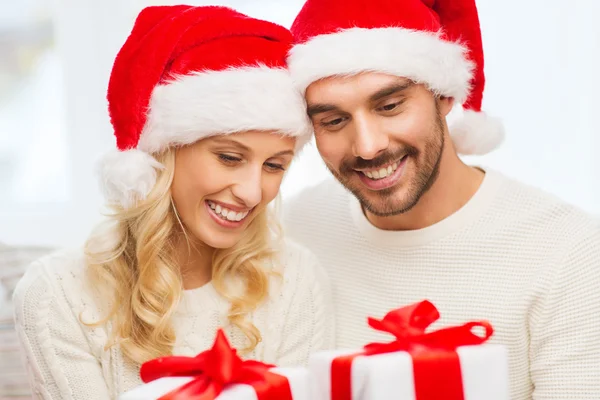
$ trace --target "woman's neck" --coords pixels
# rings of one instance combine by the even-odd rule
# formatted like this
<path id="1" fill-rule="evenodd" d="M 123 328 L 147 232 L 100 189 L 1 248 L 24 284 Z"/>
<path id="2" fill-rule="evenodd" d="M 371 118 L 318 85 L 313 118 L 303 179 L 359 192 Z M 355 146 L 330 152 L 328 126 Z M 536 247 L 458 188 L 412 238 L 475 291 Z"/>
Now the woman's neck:
<path id="1" fill-rule="evenodd" d="M 214 249 L 205 245 L 204 243 L 200 243 L 192 238 L 189 238 L 182 234 L 178 239 L 175 246 L 175 260 L 181 270 L 184 291 L 198 288 L 210 282 L 212 278 L 212 261 Z"/>

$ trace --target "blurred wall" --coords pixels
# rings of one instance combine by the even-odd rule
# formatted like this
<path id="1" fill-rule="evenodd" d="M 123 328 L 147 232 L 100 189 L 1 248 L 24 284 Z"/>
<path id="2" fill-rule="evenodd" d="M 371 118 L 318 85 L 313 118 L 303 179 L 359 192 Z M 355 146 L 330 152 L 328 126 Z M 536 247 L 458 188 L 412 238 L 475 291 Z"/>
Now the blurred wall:
<path id="1" fill-rule="evenodd" d="M 43 82 L 0 102 L 0 179 L 13 182 L 0 198 L 0 242 L 59 246 L 76 245 L 82 243 L 93 225 L 100 220 L 101 199 L 94 173 L 94 165 L 100 155 L 115 146 L 106 110 L 105 92 L 114 56 L 127 36 L 137 13 L 144 5 L 178 3 L 135 0 L 53 0 L 47 6 L 51 13 L 53 44 L 47 69 L 32 78 Z M 595 0 L 498 1 L 478 0 L 486 56 L 487 87 L 483 107 L 489 113 L 504 118 L 508 137 L 502 148 L 487 156 L 466 159 L 470 163 L 486 166 L 546 190 L 592 213 L 600 214 L 600 162 L 595 154 L 600 148 L 600 133 L 596 116 L 600 107 L 600 79 L 596 71 L 600 71 L 600 26 L 595 19 L 600 13 L 600 3 Z M 189 1 L 195 5 L 220 4 L 231 6 L 254 16 L 269 19 L 289 27 L 302 2 L 298 0 Z M 282 188 L 284 199 L 329 177 L 313 145 L 306 150 L 290 170 Z M 0 34 L 15 18 L 8 18 L 10 9 L 36 0 L 0 4 Z M 21 161 L 21 167 L 9 171 L 2 163 L 2 151 Z M 52 123 L 36 123 L 44 114 Z M 45 178 L 52 164 L 54 179 Z"/>

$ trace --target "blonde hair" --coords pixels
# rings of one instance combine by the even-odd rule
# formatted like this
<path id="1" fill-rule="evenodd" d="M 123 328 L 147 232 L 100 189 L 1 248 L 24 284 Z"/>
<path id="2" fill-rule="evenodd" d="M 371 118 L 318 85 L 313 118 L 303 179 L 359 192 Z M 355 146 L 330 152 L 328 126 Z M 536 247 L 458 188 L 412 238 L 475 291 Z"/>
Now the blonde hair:
<path id="1" fill-rule="evenodd" d="M 179 220 L 170 195 L 170 189 L 174 173 L 175 151 L 170 149 L 155 156 L 165 169 L 158 171 L 157 182 L 147 199 L 128 209 L 114 206 L 107 222 L 94 231 L 85 245 L 88 279 L 94 289 L 100 290 L 101 298 L 109 304 L 109 310 L 105 318 L 99 321 L 85 324 L 95 326 L 110 322 L 111 333 L 106 349 L 118 343 L 125 356 L 139 364 L 154 358 L 171 354 L 175 340 L 175 333 L 171 320 L 182 296 L 183 287 L 181 270 L 175 261 L 175 235 L 184 228 Z M 246 335 L 248 346 L 242 352 L 252 351 L 261 340 L 261 333 L 246 317 L 268 296 L 270 272 L 265 267 L 265 262 L 275 256 L 273 240 L 279 237 L 279 227 L 266 210 L 259 213 L 249 225 L 241 240 L 233 248 L 215 250 L 212 262 L 212 283 L 216 291 L 231 303 L 228 315 L 229 322 L 238 328 Z"/>

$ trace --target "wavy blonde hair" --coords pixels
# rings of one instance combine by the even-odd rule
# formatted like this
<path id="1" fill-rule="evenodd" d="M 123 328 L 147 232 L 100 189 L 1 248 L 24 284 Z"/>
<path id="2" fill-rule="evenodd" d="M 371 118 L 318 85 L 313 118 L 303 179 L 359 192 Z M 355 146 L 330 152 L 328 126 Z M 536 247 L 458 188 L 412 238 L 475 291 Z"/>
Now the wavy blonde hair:
<path id="1" fill-rule="evenodd" d="M 175 241 L 186 231 L 179 219 L 171 198 L 170 189 L 174 174 L 175 150 L 171 148 L 155 157 L 165 168 L 158 171 L 157 182 L 147 198 L 128 210 L 112 205 L 108 220 L 92 233 L 85 246 L 88 279 L 92 287 L 100 291 L 101 298 L 109 303 L 109 311 L 103 320 L 84 324 L 94 326 L 111 322 L 111 335 L 106 348 L 119 344 L 125 356 L 139 364 L 154 358 L 171 354 L 175 340 L 175 333 L 171 320 L 182 296 L 182 273 L 175 261 Z M 280 236 L 280 229 L 275 219 L 269 218 L 268 211 L 264 210 L 255 217 L 238 243 L 231 248 L 215 250 L 212 262 L 212 283 L 217 292 L 231 303 L 228 315 L 229 322 L 238 328 L 247 336 L 248 346 L 242 352 L 252 351 L 261 340 L 261 333 L 246 317 L 267 297 L 270 271 L 265 268 L 265 261 L 275 256 L 273 241 Z"/>

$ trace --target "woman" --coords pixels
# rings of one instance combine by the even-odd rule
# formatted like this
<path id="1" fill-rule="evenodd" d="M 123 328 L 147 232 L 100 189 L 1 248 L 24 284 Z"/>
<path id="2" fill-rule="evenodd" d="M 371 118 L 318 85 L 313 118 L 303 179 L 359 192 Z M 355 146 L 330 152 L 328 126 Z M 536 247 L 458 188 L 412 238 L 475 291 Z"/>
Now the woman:
<path id="1" fill-rule="evenodd" d="M 276 197 L 284 174 L 294 155 L 308 139 L 311 131 L 302 97 L 292 87 L 284 62 L 292 37 L 284 27 L 253 19 L 223 7 L 164 6 L 147 8 L 138 16 L 131 34 L 116 58 L 108 89 L 109 109 L 119 151 L 104 157 L 101 170 L 104 192 L 113 211 L 109 222 L 89 238 L 84 252 L 54 254 L 32 265 L 15 291 L 16 324 L 36 396 L 45 399 L 109 399 L 140 384 L 139 365 L 149 359 L 170 354 L 194 355 L 210 347 L 218 328 L 223 326 L 231 342 L 243 356 L 283 366 L 305 364 L 310 353 L 332 345 L 331 306 L 327 281 L 310 252 L 293 244 L 277 240 L 275 221 L 267 216 L 267 205 Z"/>

